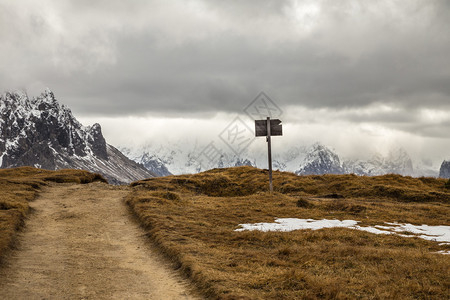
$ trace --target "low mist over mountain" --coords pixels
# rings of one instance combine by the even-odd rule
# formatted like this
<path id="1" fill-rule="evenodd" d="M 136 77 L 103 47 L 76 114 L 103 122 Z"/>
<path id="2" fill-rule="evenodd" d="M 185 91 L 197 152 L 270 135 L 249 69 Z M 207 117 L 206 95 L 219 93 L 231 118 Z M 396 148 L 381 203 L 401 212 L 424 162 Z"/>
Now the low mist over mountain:
<path id="1" fill-rule="evenodd" d="M 413 161 L 405 149 L 397 148 L 390 151 L 385 155 L 375 153 L 368 159 L 349 159 L 342 157 L 333 149 L 319 143 L 308 146 L 291 147 L 279 153 L 274 153 L 273 160 L 273 167 L 278 170 L 294 172 L 299 175 L 320 174 L 340 174 L 353 173 L 359 175 L 373 176 L 391 173 L 412 176 L 438 176 L 439 170 L 430 165 L 425 164 L 421 161 Z M 184 174 L 200 172 L 208 169 L 249 165 L 261 168 L 267 168 L 267 154 L 265 148 L 252 149 L 239 156 L 232 153 L 222 153 L 213 160 L 209 161 L 202 159 L 201 154 L 205 147 L 196 143 L 184 143 L 180 142 L 161 145 L 148 145 L 134 148 L 124 147 L 120 148 L 124 154 L 137 162 L 151 166 L 154 171 L 155 162 L 162 166 L 159 175 L 171 174 Z"/>
<path id="2" fill-rule="evenodd" d="M 159 176 L 163 176 L 173 174 L 190 174 L 199 172 L 214 168 L 220 168 L 240 166 L 257 166 L 256 161 L 251 161 L 248 159 L 239 157 L 239 156 L 227 153 L 222 153 L 216 160 L 209 162 L 200 160 L 199 155 L 203 149 L 195 142 L 187 145 L 180 143 L 167 144 L 163 146 L 149 145 L 142 147 L 135 148 L 125 147 L 119 147 L 120 150 L 131 159 L 147 167 L 152 169 L 153 172 Z"/>
<path id="3" fill-rule="evenodd" d="M 79 123 L 72 114 L 71 110 L 64 105 L 60 105 L 51 90 L 47 89 L 37 98 L 29 99 L 25 92 L 7 92 L 0 96 L 0 168 L 8 168 L 22 166 L 32 166 L 52 170 L 66 168 L 83 169 L 102 174 L 112 183 L 123 183 L 154 176 L 154 174 L 142 166 L 124 156 L 120 151 L 107 143 L 104 138 L 99 124 L 86 127 Z"/>

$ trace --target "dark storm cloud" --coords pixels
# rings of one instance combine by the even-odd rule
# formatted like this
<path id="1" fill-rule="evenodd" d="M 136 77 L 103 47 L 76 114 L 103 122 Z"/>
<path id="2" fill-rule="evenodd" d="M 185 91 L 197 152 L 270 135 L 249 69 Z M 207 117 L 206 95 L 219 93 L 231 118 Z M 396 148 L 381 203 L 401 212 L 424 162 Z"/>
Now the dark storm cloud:
<path id="1" fill-rule="evenodd" d="M 398 123 L 418 121 L 411 116 L 411 109 L 424 108 L 450 112 L 450 37 L 448 33 L 450 6 L 448 1 L 255 1 L 44 1 L 38 4 L 33 1 L 0 1 L 0 50 L 1 54 L 0 89 L 5 90 L 24 87 L 34 93 L 46 86 L 52 88 L 60 99 L 81 114 L 106 115 L 140 115 L 150 113 L 173 114 L 195 114 L 205 112 L 240 112 L 263 89 L 283 107 L 298 105 L 313 109 L 366 109 L 374 104 L 385 104 L 402 109 L 394 116 Z M 384 112 L 368 117 L 367 121 L 391 123 L 394 115 Z M 362 118 L 343 115 L 347 120 L 357 122 Z"/>

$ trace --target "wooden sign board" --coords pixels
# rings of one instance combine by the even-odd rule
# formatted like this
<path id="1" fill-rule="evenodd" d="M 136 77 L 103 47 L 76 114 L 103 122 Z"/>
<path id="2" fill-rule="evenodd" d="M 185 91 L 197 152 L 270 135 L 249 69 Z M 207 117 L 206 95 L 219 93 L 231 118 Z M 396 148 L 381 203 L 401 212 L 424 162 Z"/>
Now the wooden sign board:
<path id="1" fill-rule="evenodd" d="M 282 136 L 282 121 L 278 119 L 272 119 L 274 120 L 270 120 L 270 126 L 271 136 Z M 267 136 L 267 120 L 255 120 L 255 136 Z"/>

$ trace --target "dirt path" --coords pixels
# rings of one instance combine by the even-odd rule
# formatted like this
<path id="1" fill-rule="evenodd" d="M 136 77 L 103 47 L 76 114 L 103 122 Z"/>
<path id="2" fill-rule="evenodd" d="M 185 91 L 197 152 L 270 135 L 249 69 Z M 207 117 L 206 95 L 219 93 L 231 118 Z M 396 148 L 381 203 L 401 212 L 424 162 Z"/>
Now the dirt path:
<path id="1" fill-rule="evenodd" d="M 194 299 L 187 293 L 187 284 L 171 270 L 148 245 L 143 231 L 130 216 L 126 206 L 123 202 L 123 198 L 127 193 L 126 189 L 99 183 L 84 185 L 56 185 L 46 188 L 37 200 L 31 203 L 34 211 L 26 222 L 26 227 L 20 235 L 18 249 L 12 252 L 7 265 L 0 269 L 0 298 L 5 299 Z"/>

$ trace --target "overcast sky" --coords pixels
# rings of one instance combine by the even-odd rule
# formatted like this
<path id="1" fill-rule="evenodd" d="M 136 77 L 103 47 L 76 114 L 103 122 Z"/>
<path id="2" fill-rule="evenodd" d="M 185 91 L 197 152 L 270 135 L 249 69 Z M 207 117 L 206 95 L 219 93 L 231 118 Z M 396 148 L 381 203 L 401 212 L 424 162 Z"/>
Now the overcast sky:
<path id="1" fill-rule="evenodd" d="M 238 115 L 252 127 L 252 121 L 242 111 L 262 90 L 282 109 L 286 135 L 278 143 L 293 145 L 321 141 L 352 157 L 371 148 L 382 151 L 394 146 L 404 147 L 413 155 L 438 161 L 450 156 L 450 0 L 355 1 L 345 0 L 301 1 L 262 0 L 208 1 L 132 1 L 0 0 L 0 91 L 25 89 L 30 96 L 37 96 L 46 87 L 52 89 L 60 102 L 68 105 L 83 123 L 101 122 L 107 141 L 118 146 L 151 140 L 155 143 L 189 134 L 196 138 L 213 139 Z"/>

